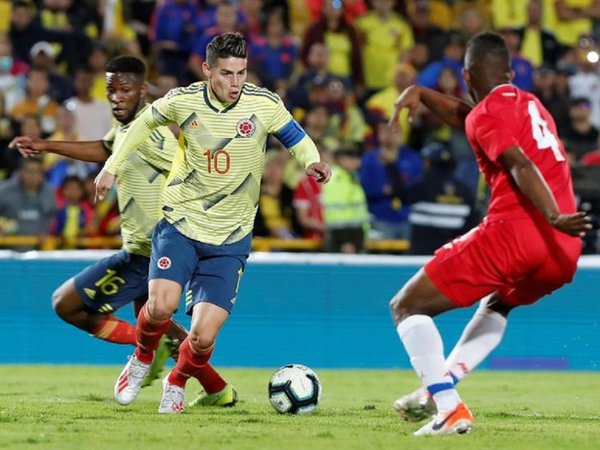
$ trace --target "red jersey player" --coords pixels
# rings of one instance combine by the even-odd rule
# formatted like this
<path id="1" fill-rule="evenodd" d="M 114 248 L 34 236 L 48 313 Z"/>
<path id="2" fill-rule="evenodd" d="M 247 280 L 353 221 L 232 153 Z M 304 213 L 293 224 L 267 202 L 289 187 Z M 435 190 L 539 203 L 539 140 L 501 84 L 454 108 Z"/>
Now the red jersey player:
<path id="1" fill-rule="evenodd" d="M 481 224 L 463 236 L 437 250 L 434 257 L 404 285 L 392 300 L 390 306 L 399 336 L 424 387 L 397 400 L 394 406 L 406 420 L 416 421 L 435 415 L 433 419 L 417 431 L 415 435 L 466 433 L 472 429 L 473 416 L 458 395 L 454 385 L 478 365 L 500 342 L 506 326 L 506 316 L 514 307 L 532 303 L 572 280 L 582 246 L 580 237 L 591 227 L 588 216 L 576 210 L 569 166 L 552 118 L 536 97 L 511 85 L 511 73 L 509 53 L 502 38 L 494 33 L 483 33 L 472 38 L 467 45 L 463 75 L 476 107 L 459 99 L 416 86 L 408 87 L 395 102 L 395 114 L 389 123 L 394 123 L 400 110 L 407 106 L 413 113 L 421 102 L 448 123 L 466 128 L 468 138 L 475 152 L 479 166 L 491 188 L 491 200 L 488 214 Z M 444 359 L 443 342 L 431 317 L 454 308 L 470 306 L 481 299 L 480 306 L 448 358 Z"/>

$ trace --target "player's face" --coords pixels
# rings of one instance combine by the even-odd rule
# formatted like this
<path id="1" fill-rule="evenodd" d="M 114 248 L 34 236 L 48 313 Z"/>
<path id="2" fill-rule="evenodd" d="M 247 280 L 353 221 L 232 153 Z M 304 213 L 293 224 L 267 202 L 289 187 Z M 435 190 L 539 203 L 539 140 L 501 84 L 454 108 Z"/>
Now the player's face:
<path id="1" fill-rule="evenodd" d="M 221 102 L 226 104 L 235 102 L 239 97 L 247 77 L 247 59 L 232 57 L 227 58 L 218 58 L 217 63 L 214 67 L 210 67 L 207 63 L 203 63 L 203 71 L 208 80 L 211 89 L 211 93 Z"/>
<path id="2" fill-rule="evenodd" d="M 129 123 L 134 117 L 147 93 L 147 87 L 145 83 L 140 81 L 137 75 L 129 73 L 106 73 L 107 96 L 111 106 L 113 115 L 116 120 L 123 124 Z"/>

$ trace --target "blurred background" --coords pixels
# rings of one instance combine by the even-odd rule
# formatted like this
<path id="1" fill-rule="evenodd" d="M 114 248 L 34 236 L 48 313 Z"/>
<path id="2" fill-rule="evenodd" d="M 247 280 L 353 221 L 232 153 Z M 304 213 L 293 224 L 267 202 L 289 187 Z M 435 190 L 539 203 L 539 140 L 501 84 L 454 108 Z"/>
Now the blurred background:
<path id="1" fill-rule="evenodd" d="M 6 146 L 16 134 L 59 140 L 100 140 L 112 125 L 111 110 L 106 98 L 104 67 L 116 55 L 133 54 L 146 60 L 151 101 L 164 95 L 169 89 L 202 79 L 201 67 L 207 42 L 222 31 L 240 31 L 247 37 L 250 52 L 248 81 L 276 91 L 316 143 L 323 157 L 343 176 L 323 187 L 311 181 L 275 139 L 269 143 L 254 241 L 254 250 L 431 255 L 434 249 L 475 225 L 485 213 L 488 194 L 463 131 L 443 124 L 424 107 L 410 125 L 404 113 L 395 131 L 386 126 L 396 96 L 414 82 L 448 94 L 468 98 L 461 72 L 466 40 L 480 31 L 495 30 L 504 37 L 511 51 L 515 85 L 536 94 L 553 115 L 570 159 L 579 206 L 596 220 L 600 212 L 600 49 L 600 0 L 88 0 L 0 0 L 0 247 L 20 251 L 120 247 L 119 218 L 115 194 L 96 204 L 93 200 L 93 180 L 100 167 L 52 155 L 26 160 Z M 600 247 L 597 230 L 591 230 L 585 240 L 585 253 L 597 253 Z"/>

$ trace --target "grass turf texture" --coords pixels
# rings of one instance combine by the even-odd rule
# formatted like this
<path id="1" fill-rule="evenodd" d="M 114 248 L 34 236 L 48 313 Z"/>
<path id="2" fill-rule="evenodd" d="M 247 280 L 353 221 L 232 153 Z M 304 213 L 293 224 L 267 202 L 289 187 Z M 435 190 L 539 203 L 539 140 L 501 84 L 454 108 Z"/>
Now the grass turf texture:
<path id="1" fill-rule="evenodd" d="M 353 371 L 317 370 L 323 386 L 323 395 L 318 412 L 304 416 L 280 416 L 272 410 L 265 396 L 271 370 L 241 369 L 225 369 L 221 372 L 235 385 L 240 394 L 240 401 L 235 408 L 198 408 L 179 415 L 157 415 L 160 392 L 159 381 L 143 390 L 135 403 L 126 407 L 119 406 L 112 398 L 113 384 L 121 369 L 116 367 L 63 366 L 0 366 L 0 448 L 9 450 L 86 450 L 245 449 L 323 450 L 328 449 L 528 449 L 600 449 L 600 373 L 497 372 L 483 371 L 471 375 L 459 387 L 462 396 L 476 417 L 475 428 L 471 435 L 416 438 L 411 435 L 420 425 L 402 422 L 390 406 L 395 398 L 416 388 L 416 376 L 410 371 Z M 187 400 L 193 398 L 198 383 L 192 379 L 187 390 Z"/>

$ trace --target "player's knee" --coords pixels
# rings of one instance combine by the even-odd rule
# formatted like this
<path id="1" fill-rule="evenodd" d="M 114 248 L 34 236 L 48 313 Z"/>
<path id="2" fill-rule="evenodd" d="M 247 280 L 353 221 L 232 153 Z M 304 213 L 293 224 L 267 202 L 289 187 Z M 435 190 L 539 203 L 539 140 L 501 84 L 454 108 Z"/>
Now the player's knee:
<path id="1" fill-rule="evenodd" d="M 407 306 L 409 303 L 404 289 L 399 292 L 390 300 L 389 305 L 391 314 L 395 324 L 397 325 L 403 320 L 411 314 L 411 309 Z"/>
<path id="2" fill-rule="evenodd" d="M 148 313 L 153 319 L 158 321 L 167 319 L 174 314 L 178 306 L 179 298 L 174 300 L 172 295 L 167 291 L 158 291 L 156 292 L 151 292 L 146 306 Z"/>
<path id="3" fill-rule="evenodd" d="M 66 302 L 66 297 L 63 289 L 57 288 L 52 295 L 52 306 L 56 314 L 60 317 L 64 319 L 67 317 L 68 313 Z"/>
<path id="4" fill-rule="evenodd" d="M 211 334 L 204 332 L 196 333 L 191 331 L 188 337 L 189 344 L 193 352 L 197 354 L 201 354 L 211 350 L 215 343 L 215 336 Z"/>

